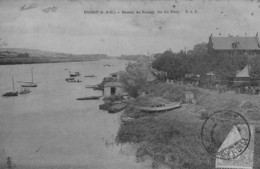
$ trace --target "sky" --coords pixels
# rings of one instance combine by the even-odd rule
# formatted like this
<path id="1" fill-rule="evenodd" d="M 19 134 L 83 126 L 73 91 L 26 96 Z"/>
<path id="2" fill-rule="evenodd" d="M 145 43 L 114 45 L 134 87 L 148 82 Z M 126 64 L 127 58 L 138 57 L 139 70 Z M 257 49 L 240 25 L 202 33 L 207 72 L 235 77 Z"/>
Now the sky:
<path id="1" fill-rule="evenodd" d="M 9 48 L 24 48 L 76 54 L 106 54 L 110 56 L 118 56 L 124 54 L 145 54 L 160 53 L 170 49 L 175 52 L 186 49 L 189 50 L 197 43 L 207 42 L 211 33 L 215 36 L 228 36 L 229 34 L 235 36 L 255 36 L 258 31 L 260 32 L 260 0 L 131 0 L 68 0 L 0 0 L 0 47 Z M 155 14 L 122 14 L 122 11 L 155 11 Z M 89 14 L 88 11 L 115 11 L 120 13 L 112 14 Z M 175 13 L 166 14 L 164 11 L 175 11 Z M 156 13 L 162 10 L 162 14 Z"/>

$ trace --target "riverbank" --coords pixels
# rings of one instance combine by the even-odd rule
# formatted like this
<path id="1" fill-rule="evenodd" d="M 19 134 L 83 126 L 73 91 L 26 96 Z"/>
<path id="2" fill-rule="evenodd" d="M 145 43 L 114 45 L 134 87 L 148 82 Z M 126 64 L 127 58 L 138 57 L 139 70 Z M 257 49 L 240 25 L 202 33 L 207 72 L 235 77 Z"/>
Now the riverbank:
<path id="1" fill-rule="evenodd" d="M 129 117 L 133 120 L 126 122 L 122 122 L 117 137 L 117 143 L 126 143 L 128 142 L 140 145 L 136 153 L 137 161 L 141 162 L 151 158 L 153 162 L 153 168 L 158 168 L 161 166 L 165 166 L 171 168 L 181 168 L 204 169 L 214 168 L 215 163 L 215 159 L 208 154 L 207 153 L 201 143 L 200 137 L 201 127 L 204 121 L 201 115 L 206 110 L 209 114 L 217 110 L 224 109 L 229 109 L 240 112 L 250 122 L 260 121 L 259 109 L 260 105 L 260 96 L 256 95 L 235 94 L 234 92 L 228 92 L 219 94 L 217 91 L 211 91 L 199 88 L 192 88 L 185 86 L 156 82 L 149 86 L 146 90 L 147 95 L 138 97 L 136 100 L 129 101 L 129 106 L 122 115 L 124 117 Z M 142 112 L 136 107 L 144 105 L 148 105 L 152 102 L 153 98 L 159 97 L 171 101 L 181 101 L 183 91 L 190 91 L 194 93 L 196 101 L 196 104 L 188 105 L 183 105 L 182 108 L 162 113 L 155 113 L 151 114 Z M 257 130 L 255 141 L 255 166 L 260 166 L 260 137 L 259 130 Z"/>

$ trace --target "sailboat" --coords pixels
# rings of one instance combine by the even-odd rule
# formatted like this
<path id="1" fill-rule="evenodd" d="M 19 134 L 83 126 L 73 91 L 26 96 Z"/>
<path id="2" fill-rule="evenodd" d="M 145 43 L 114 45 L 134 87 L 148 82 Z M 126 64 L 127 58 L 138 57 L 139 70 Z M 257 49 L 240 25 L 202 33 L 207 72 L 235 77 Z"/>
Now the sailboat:
<path id="1" fill-rule="evenodd" d="M 2 95 L 5 97 L 18 96 L 18 91 L 15 91 L 14 85 L 14 81 L 12 76 L 13 91 L 14 92 L 8 92 Z"/>
<path id="2" fill-rule="evenodd" d="M 32 82 L 23 82 L 25 83 L 20 86 L 24 87 L 37 87 L 37 84 L 33 82 L 33 68 L 31 68 L 31 70 Z"/>

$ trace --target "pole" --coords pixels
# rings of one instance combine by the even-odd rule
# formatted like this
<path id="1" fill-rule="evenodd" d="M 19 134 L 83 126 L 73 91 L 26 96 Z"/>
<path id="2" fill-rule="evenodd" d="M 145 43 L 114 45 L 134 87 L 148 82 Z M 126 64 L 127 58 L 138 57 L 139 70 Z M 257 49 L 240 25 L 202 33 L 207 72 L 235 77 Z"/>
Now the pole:
<path id="1" fill-rule="evenodd" d="M 15 92 L 14 83 L 13 77 L 12 75 L 12 80 L 13 88 L 13 92 Z"/>

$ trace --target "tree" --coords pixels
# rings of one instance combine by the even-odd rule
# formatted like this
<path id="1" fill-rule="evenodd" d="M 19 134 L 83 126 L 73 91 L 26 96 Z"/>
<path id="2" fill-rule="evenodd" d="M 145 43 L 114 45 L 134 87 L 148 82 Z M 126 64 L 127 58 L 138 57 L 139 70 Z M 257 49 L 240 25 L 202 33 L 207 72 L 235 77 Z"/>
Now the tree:
<path id="1" fill-rule="evenodd" d="M 147 81 L 148 73 L 147 66 L 146 68 L 145 64 L 139 62 L 137 63 L 129 63 L 126 68 L 125 71 L 120 74 L 120 80 L 123 84 L 125 91 L 128 92 L 129 95 L 135 98 L 139 95 L 139 91 L 143 89 L 144 88 Z"/>

